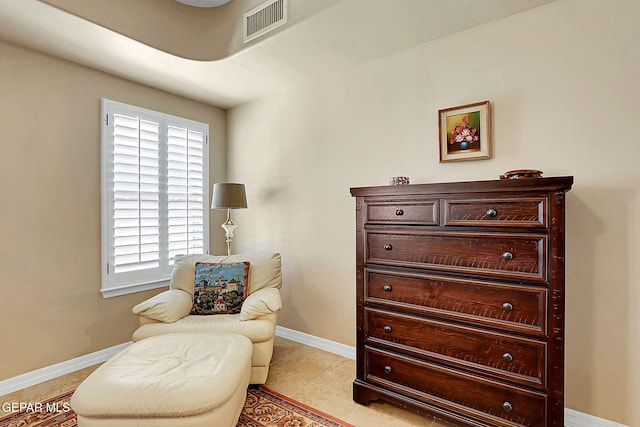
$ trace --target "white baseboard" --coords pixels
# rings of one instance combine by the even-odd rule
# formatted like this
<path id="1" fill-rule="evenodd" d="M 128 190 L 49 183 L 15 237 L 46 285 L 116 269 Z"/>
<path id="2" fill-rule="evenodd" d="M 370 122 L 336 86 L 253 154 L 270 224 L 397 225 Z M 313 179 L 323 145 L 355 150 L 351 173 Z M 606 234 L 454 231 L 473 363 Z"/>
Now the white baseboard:
<path id="1" fill-rule="evenodd" d="M 566 427 L 628 427 L 628 426 L 608 420 L 587 414 L 576 411 L 565 407 L 565 423 Z"/>
<path id="2" fill-rule="evenodd" d="M 345 357 L 356 360 L 356 348 L 301 332 L 279 326 L 276 326 L 276 333 L 277 336 L 307 345 Z M 624 425 L 567 408 L 565 408 L 565 427 L 629 427 Z"/>
<path id="3" fill-rule="evenodd" d="M 132 342 L 128 342 L 116 346 L 105 349 L 53 365 L 32 371 L 15 377 L 0 381 L 0 396 L 5 395 L 70 373 L 78 370 L 104 362 L 121 350 L 129 346 Z"/>
<path id="4" fill-rule="evenodd" d="M 356 359 L 356 351 L 355 347 L 350 346 L 332 341 L 322 338 L 287 328 L 280 326 L 276 326 L 276 335 L 281 337 L 329 352 L 354 360 Z"/>

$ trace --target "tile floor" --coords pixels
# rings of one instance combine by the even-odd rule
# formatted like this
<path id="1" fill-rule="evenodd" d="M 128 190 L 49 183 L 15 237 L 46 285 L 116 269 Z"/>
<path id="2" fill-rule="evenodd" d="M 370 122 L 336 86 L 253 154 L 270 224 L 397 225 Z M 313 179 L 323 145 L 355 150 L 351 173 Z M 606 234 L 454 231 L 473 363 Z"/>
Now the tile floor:
<path id="1" fill-rule="evenodd" d="M 355 375 L 355 361 L 299 343 L 276 337 L 273 356 L 268 380 L 266 386 L 275 391 L 359 427 L 446 427 L 440 423 L 384 403 L 374 403 L 369 406 L 364 406 L 353 402 L 351 385 Z M 94 366 L 0 397 L 0 403 L 9 402 L 38 402 L 74 388 L 98 366 Z M 0 417 L 6 415 L 0 408 Z"/>

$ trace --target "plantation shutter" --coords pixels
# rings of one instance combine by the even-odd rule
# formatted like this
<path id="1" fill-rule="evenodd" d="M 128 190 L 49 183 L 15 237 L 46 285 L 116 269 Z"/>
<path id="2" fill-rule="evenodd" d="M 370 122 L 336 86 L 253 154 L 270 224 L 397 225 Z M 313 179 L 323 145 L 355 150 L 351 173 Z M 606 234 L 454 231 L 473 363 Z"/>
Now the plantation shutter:
<path id="1" fill-rule="evenodd" d="M 199 254 L 208 252 L 208 179 L 207 156 L 208 125 L 103 99 L 102 194 L 103 205 L 102 218 L 103 277 L 101 292 L 106 297 L 160 287 L 167 284 L 175 255 L 181 254 Z"/>
<path id="2" fill-rule="evenodd" d="M 159 123 L 135 117 L 114 114 L 113 123 L 113 220 L 113 236 L 111 244 L 114 256 L 113 265 L 113 273 L 119 273 L 147 269 L 156 269 L 160 267 L 160 170 Z"/>
<path id="3" fill-rule="evenodd" d="M 169 264 L 173 265 L 175 254 L 200 254 L 205 252 L 204 219 L 203 202 L 205 197 L 204 164 L 204 156 L 205 134 L 201 131 L 184 127 L 168 125 L 168 153 L 167 166 L 168 188 L 167 192 L 168 200 L 168 250 Z"/>

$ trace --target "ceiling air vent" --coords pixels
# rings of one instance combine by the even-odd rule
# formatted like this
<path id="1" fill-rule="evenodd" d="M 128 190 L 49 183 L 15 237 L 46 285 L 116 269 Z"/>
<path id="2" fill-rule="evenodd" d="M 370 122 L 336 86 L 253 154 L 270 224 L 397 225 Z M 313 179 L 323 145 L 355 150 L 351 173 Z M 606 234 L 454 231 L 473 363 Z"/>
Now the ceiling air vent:
<path id="1" fill-rule="evenodd" d="M 244 43 L 266 33 L 279 26 L 287 23 L 287 0 L 269 0 L 244 14 Z"/>

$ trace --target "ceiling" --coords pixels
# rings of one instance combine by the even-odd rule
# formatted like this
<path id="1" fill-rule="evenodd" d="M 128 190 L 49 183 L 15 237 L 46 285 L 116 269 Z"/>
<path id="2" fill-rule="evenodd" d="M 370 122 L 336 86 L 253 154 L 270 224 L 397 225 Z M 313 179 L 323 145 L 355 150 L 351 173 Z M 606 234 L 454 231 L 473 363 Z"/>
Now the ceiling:
<path id="1" fill-rule="evenodd" d="M 227 3 L 232 0 L 175 0 L 184 4 L 196 7 L 208 8 L 209 7 L 217 7 L 223 5 Z"/>
<path id="2" fill-rule="evenodd" d="M 455 33 L 549 3 L 556 0 L 339 0 L 330 6 L 272 35 L 267 34 L 260 41 L 222 59 L 211 61 L 191 60 L 162 51 L 37 0 L 1 0 L 0 5 L 0 38 L 5 40 L 174 93 L 224 108 L 228 108 L 268 96 L 351 67 Z M 290 7 L 309 0 L 289 0 Z"/>

